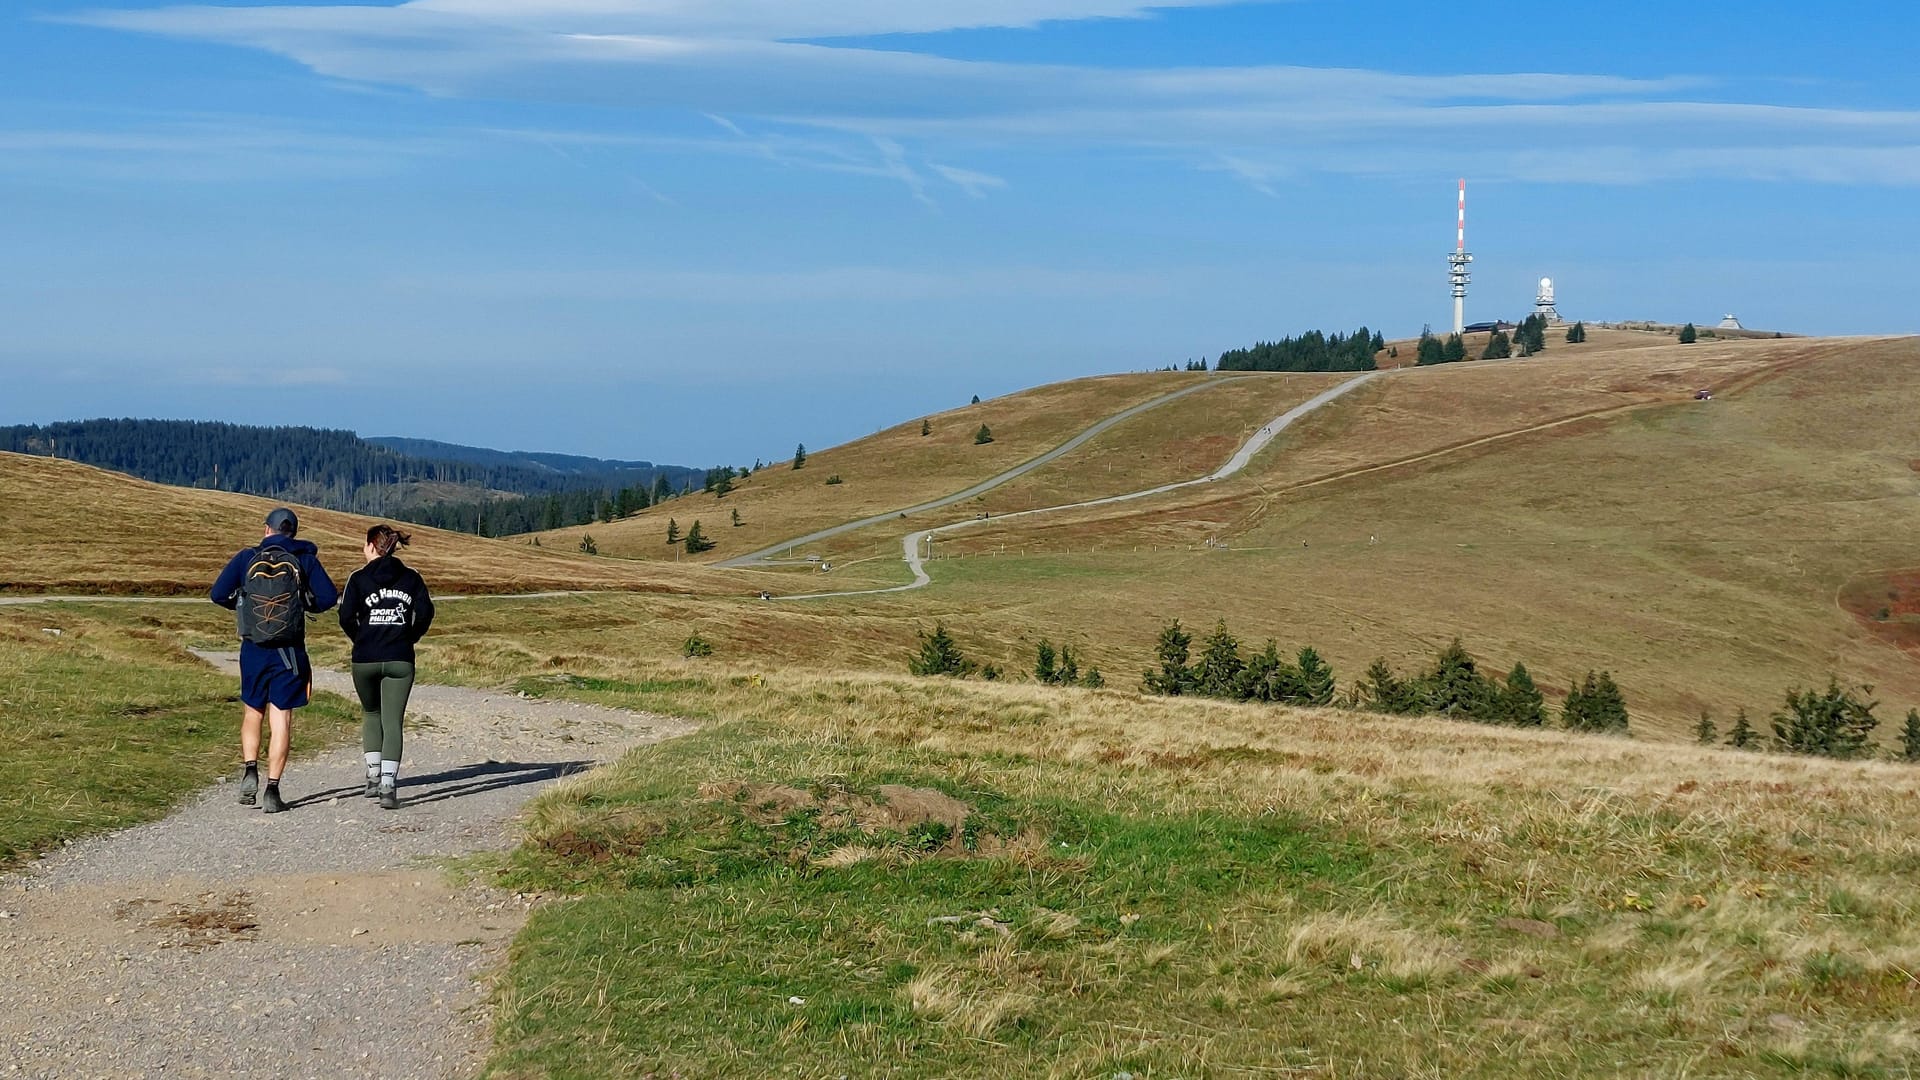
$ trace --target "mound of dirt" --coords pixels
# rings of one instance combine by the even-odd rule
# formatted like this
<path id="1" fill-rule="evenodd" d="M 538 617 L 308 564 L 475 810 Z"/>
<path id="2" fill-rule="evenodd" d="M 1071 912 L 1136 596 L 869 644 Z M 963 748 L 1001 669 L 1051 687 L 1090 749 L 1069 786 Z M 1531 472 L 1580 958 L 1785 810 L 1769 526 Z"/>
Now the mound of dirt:
<path id="1" fill-rule="evenodd" d="M 703 784 L 697 792 L 702 799 L 737 803 L 750 818 L 760 824 L 778 824 L 799 811 L 818 810 L 825 817 L 838 817 L 842 825 L 854 825 L 868 832 L 906 830 L 922 824 L 941 824 L 957 834 L 973 811 L 971 805 L 935 789 L 894 784 L 878 786 L 872 797 L 841 788 L 828 788 L 822 795 L 788 785 L 732 781 Z"/>

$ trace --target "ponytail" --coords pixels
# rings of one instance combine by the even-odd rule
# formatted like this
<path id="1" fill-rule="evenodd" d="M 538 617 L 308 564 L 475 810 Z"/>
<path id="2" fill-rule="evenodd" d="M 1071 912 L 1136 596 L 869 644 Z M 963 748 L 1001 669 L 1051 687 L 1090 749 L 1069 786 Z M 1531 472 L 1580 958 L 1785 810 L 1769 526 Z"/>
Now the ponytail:
<path id="1" fill-rule="evenodd" d="M 369 528 L 367 535 L 367 543 L 373 546 L 377 554 L 382 557 L 391 556 L 400 547 L 408 546 L 411 537 L 386 524 L 380 524 Z"/>

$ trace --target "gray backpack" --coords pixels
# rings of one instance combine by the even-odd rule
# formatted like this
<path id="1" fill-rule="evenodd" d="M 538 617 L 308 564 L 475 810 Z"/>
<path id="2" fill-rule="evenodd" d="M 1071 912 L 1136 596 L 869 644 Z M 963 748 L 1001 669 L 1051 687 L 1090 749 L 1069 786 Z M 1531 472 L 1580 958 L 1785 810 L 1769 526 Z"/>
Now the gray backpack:
<path id="1" fill-rule="evenodd" d="M 241 587 L 237 612 L 240 637 L 255 644 L 268 647 L 300 646 L 304 641 L 305 585 L 298 555 L 279 547 L 263 546 L 257 550 L 248 564 Z"/>

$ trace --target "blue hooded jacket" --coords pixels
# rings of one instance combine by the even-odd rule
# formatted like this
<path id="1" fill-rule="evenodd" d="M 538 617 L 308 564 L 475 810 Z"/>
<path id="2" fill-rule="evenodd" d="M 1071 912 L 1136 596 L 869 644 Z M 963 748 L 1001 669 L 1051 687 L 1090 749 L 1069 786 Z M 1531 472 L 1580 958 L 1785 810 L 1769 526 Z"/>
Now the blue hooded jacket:
<path id="1" fill-rule="evenodd" d="M 264 538 L 259 545 L 241 550 L 227 564 L 210 590 L 210 600 L 230 610 L 237 608 L 240 591 L 248 566 L 260 547 L 277 547 L 288 551 L 298 558 L 307 590 L 308 613 L 320 613 L 330 609 L 338 602 L 338 590 L 318 560 L 316 546 L 309 541 L 277 535 Z M 252 659 L 268 658 L 279 651 L 265 648 L 243 639 L 241 643 L 242 667 L 247 668 L 251 653 L 260 654 Z"/>

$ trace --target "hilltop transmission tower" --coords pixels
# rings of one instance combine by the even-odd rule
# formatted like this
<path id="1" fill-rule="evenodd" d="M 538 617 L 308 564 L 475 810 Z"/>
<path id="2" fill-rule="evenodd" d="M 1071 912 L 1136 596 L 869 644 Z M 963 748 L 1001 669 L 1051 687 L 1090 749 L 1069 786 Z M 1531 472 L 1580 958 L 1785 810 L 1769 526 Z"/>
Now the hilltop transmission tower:
<path id="1" fill-rule="evenodd" d="M 1466 183 L 1463 177 L 1459 185 L 1457 250 L 1449 256 L 1450 271 L 1449 276 L 1453 300 L 1453 333 L 1463 334 L 1465 325 L 1464 303 L 1470 278 L 1469 266 L 1473 260 L 1472 255 L 1466 251 L 1465 238 Z"/>

